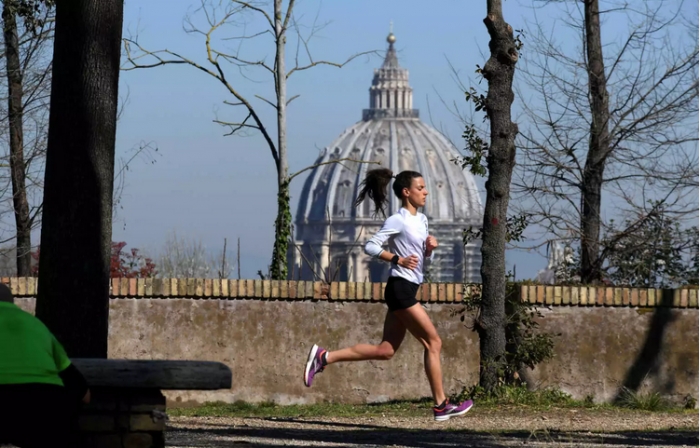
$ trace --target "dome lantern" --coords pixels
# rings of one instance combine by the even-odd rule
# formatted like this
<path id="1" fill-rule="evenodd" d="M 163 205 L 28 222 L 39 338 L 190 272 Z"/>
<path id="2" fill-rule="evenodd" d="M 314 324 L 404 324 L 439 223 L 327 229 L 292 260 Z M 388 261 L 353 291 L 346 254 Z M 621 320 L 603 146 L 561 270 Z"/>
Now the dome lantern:
<path id="1" fill-rule="evenodd" d="M 407 69 L 402 68 L 399 64 L 395 48 L 396 37 L 391 31 L 387 38 L 389 45 L 383 64 L 379 69 L 375 69 L 372 84 L 369 90 L 370 95 L 369 108 L 363 111 L 363 120 L 366 121 L 374 119 L 391 118 L 418 119 L 418 110 L 413 109 L 413 92 L 409 84 L 409 74 Z"/>

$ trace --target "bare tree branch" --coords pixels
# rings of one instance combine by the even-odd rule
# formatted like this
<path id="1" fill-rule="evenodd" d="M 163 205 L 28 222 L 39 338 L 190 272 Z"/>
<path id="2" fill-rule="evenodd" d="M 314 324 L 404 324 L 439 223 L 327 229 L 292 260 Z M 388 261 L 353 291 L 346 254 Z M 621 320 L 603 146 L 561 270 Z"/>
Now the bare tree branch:
<path id="1" fill-rule="evenodd" d="M 319 163 L 304 168 L 290 175 L 289 178 L 290 181 L 299 175 L 306 171 L 314 169 L 320 166 L 331 164 L 339 164 L 343 165 L 342 162 L 354 162 L 360 164 L 375 164 L 380 165 L 380 162 L 359 160 L 350 158 L 342 158 Z"/>
<path id="2" fill-rule="evenodd" d="M 698 65 L 697 26 L 689 27 L 691 36 L 674 34 L 681 11 L 666 4 L 623 4 L 600 12 L 616 22 L 628 21 L 630 31 L 620 39 L 604 43 L 603 48 L 610 105 L 609 121 L 610 143 L 600 156 L 605 165 L 601 192 L 609 207 L 597 217 L 606 229 L 605 212 L 614 217 L 616 222 L 626 215 L 634 232 L 655 209 L 648 207 L 648 201 L 663 201 L 664 212 L 684 220 L 697 214 L 698 164 L 697 155 Z M 520 200 L 513 203 L 524 212 L 535 213 L 534 221 L 539 232 L 552 238 L 574 240 L 580 238 L 581 197 L 585 182 L 584 172 L 592 121 L 590 109 L 591 95 L 586 77 L 591 65 L 586 53 L 582 2 L 538 2 L 538 8 L 548 8 L 546 26 L 537 19 L 528 29 L 527 54 L 521 71 L 524 83 L 518 90 L 528 127 L 524 126 L 519 138 L 521 150 L 513 191 Z M 596 261 L 600 265 L 611 252 L 608 248 Z M 571 36 L 580 41 L 574 51 Z M 627 230 L 617 228 L 616 232 L 627 235 Z M 522 87 L 528 87 L 536 92 L 535 96 Z M 539 241 L 525 247 L 542 246 Z M 562 23 L 572 32 L 562 30 Z"/>
<path id="3" fill-rule="evenodd" d="M 231 0 L 232 2 L 240 5 L 245 8 L 252 10 L 261 14 L 266 20 L 272 31 L 274 31 L 275 27 L 274 22 L 268 13 L 263 9 L 259 7 L 253 5 L 252 2 L 247 2 L 239 0 Z M 288 10 L 291 11 L 291 9 Z"/>
<path id="4" fill-rule="evenodd" d="M 208 75 L 219 82 L 235 100 L 224 102 L 228 105 L 240 106 L 246 110 L 246 118 L 229 120 L 217 118 L 213 121 L 230 129 L 226 135 L 240 134 L 247 130 L 253 130 L 261 133 L 270 151 L 276 166 L 278 189 L 278 211 L 275 226 L 275 237 L 271 275 L 278 280 L 287 276 L 285 266 L 288 244 L 288 233 L 291 226 L 291 214 L 289 210 L 289 182 L 296 174 L 288 177 L 287 154 L 287 106 L 300 95 L 287 96 L 287 80 L 293 72 L 306 70 L 319 65 L 342 67 L 359 56 L 372 52 L 357 53 L 341 63 L 314 60 L 309 49 L 309 41 L 320 28 L 314 24 L 308 36 L 302 36 L 301 28 L 294 16 L 295 0 L 273 0 L 271 15 L 260 2 L 236 0 L 229 2 L 217 2 L 210 0 L 200 0 L 201 6 L 195 12 L 204 16 L 207 25 L 198 28 L 190 16 L 186 20 L 185 32 L 203 36 L 207 62 L 198 62 L 170 49 L 150 51 L 141 46 L 137 38 L 124 38 L 124 51 L 126 59 L 123 69 L 152 68 L 174 64 L 188 65 Z M 262 68 L 266 80 L 271 81 L 275 95 L 274 100 L 267 99 L 265 95 L 243 92 L 242 87 L 223 69 L 226 64 L 234 66 L 242 78 L 255 82 L 245 71 Z M 274 64 L 268 64 L 266 58 L 247 57 L 241 51 L 242 42 L 268 34 L 272 36 L 274 48 Z M 287 31 L 293 27 L 296 32 L 297 46 L 305 49 L 308 62 L 300 63 L 297 52 L 296 65 L 286 72 L 286 48 L 289 38 Z M 264 31 L 255 30 L 248 32 L 245 17 L 242 13 L 250 11 L 264 17 L 267 27 Z M 257 108 L 249 99 L 257 99 L 276 110 L 274 125 L 270 123 L 265 124 Z M 220 31 L 229 24 L 244 29 L 232 37 L 219 37 Z M 216 48 L 217 44 L 230 40 L 238 40 L 238 47 L 232 50 Z M 273 139 L 273 125 L 276 131 Z"/>
<path id="5" fill-rule="evenodd" d="M 348 58 L 343 62 L 339 63 L 335 62 L 322 60 L 320 61 L 312 61 L 308 64 L 303 66 L 298 66 L 291 69 L 287 74 L 287 80 L 295 71 L 301 71 L 306 70 L 319 65 L 327 65 L 335 67 L 341 68 L 349 63 L 358 57 L 365 55 L 374 54 L 377 52 L 375 51 L 367 51 L 353 55 Z"/>
<path id="6" fill-rule="evenodd" d="M 243 122 L 238 123 L 234 123 L 217 120 L 213 120 L 215 123 L 230 127 L 231 129 L 229 133 L 225 134 L 227 136 L 235 134 L 238 131 L 244 128 L 248 128 L 253 129 L 260 130 L 259 126 L 247 124 L 247 122 L 251 117 L 250 112 L 246 117 Z"/>
<path id="7" fill-rule="evenodd" d="M 216 71 L 211 70 L 203 66 L 198 63 L 176 53 L 168 50 L 162 50 L 153 52 L 146 50 L 136 42 L 130 39 L 124 39 L 126 56 L 129 66 L 123 68 L 123 70 L 131 70 L 145 68 L 151 68 L 169 64 L 187 64 L 203 72 L 216 79 L 227 88 L 228 91 L 238 100 L 239 104 L 245 106 L 256 125 L 266 141 L 276 165 L 279 166 L 280 162 L 276 146 L 271 137 L 252 104 L 229 83 L 219 63 L 212 56 L 210 37 L 214 29 L 211 29 L 207 36 L 206 44 L 207 56 L 209 63 L 213 65 Z M 156 59 L 156 62 L 149 64 L 143 64 L 136 62 L 140 59 L 149 56 Z M 138 56 L 132 56 L 131 45 L 133 45 L 139 49 L 142 54 Z M 176 59 L 164 59 L 160 54 L 165 54 L 173 57 Z"/>

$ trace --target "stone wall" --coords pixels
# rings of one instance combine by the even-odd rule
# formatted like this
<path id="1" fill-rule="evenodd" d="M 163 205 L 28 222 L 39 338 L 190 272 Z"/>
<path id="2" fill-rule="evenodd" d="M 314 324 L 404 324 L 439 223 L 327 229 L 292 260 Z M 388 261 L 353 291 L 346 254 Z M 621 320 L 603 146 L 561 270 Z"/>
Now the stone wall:
<path id="1" fill-rule="evenodd" d="M 386 309 L 381 300 L 383 284 L 364 283 L 275 282 L 256 280 L 167 279 L 162 281 L 126 279 L 113 279 L 110 307 L 109 353 L 110 358 L 211 360 L 226 363 L 234 373 L 232 390 L 206 392 L 166 391 L 170 404 L 189 404 L 210 401 L 273 401 L 284 404 L 326 401 L 345 402 L 367 402 L 428 396 L 430 391 L 423 372 L 422 347 L 409 335 L 392 361 L 376 361 L 329 366 L 309 390 L 302 383 L 303 366 L 311 343 L 334 349 L 360 342 L 379 342 Z M 530 386 L 559 388 L 580 399 L 590 395 L 597 401 L 611 401 L 624 386 L 636 390 L 657 392 L 678 401 L 687 395 L 698 398 L 698 289 L 670 290 L 536 286 L 521 287 L 521 300 L 539 305 L 542 312 L 541 329 L 555 335 L 555 358 L 536 367 L 526 378 Z M 472 292 L 456 284 L 424 284 L 418 295 L 442 337 L 445 385 L 448 392 L 456 392 L 478 381 L 478 336 L 453 315 L 464 295 Z M 33 311 L 35 284 L 32 279 L 14 279 L 9 282 L 23 308 Z"/>

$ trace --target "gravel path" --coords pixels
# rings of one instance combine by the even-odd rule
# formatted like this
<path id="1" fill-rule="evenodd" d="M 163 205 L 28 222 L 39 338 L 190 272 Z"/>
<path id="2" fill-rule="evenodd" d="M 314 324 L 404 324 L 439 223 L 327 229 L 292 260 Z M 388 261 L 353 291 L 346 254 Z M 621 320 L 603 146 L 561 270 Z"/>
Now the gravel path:
<path id="1" fill-rule="evenodd" d="M 435 422 L 428 418 L 373 417 L 351 418 L 235 418 L 213 417 L 174 417 L 169 424 L 166 443 L 168 447 L 261 447 L 265 446 L 398 447 L 424 448 L 461 447 L 504 447 L 524 445 L 534 447 L 577 447 L 590 446 L 599 448 L 647 447 L 675 447 L 698 446 L 698 414 L 651 413 L 608 410 L 576 410 L 562 409 L 536 413 L 524 410 L 476 410 L 464 417 L 441 423 Z"/>

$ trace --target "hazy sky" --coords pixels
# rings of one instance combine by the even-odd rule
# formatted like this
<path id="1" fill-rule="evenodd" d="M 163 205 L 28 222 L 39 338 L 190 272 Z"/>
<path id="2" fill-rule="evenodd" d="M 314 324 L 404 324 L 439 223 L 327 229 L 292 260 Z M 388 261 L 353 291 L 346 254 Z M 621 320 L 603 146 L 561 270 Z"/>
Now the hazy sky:
<path id="1" fill-rule="evenodd" d="M 271 253 L 276 209 L 276 175 L 270 151 L 258 135 L 246 137 L 224 136 L 226 129 L 212 122 L 217 117 L 230 120 L 243 119 L 242 110 L 223 105 L 232 98 L 218 81 L 189 66 L 173 65 L 151 69 L 121 72 L 120 95 L 126 102 L 118 125 L 117 154 L 125 159 L 142 141 L 159 149 L 152 157 L 142 157 L 131 163 L 112 238 L 153 253 L 159 251 L 169 231 L 200 241 L 213 252 L 220 249 L 227 237 L 230 250 L 241 237 L 242 277 L 253 277 L 259 268 L 266 272 Z M 440 100 L 439 95 L 464 107 L 464 96 L 453 79 L 450 63 L 466 77 L 487 60 L 488 35 L 483 22 L 486 1 L 442 0 L 299 0 L 296 18 L 304 25 L 331 22 L 309 42 L 314 59 L 340 61 L 357 52 L 386 49 L 386 37 L 392 20 L 401 65 L 409 69 L 415 104 L 425 121 L 443 129 L 461 150 L 463 127 Z M 291 76 L 287 95 L 301 95 L 288 108 L 289 162 L 291 173 L 313 163 L 320 148 L 330 144 L 343 130 L 361 119 L 362 109 L 368 107 L 368 93 L 373 69 L 381 64 L 382 56 L 360 57 L 344 68 L 320 67 Z M 206 65 L 204 36 L 184 33 L 183 18 L 200 4 L 198 0 L 126 0 L 123 36 L 138 35 L 138 41 L 149 50 L 169 49 Z M 275 94 L 268 73 L 252 70 L 242 73 L 234 66 L 226 67 L 231 83 L 254 103 L 274 132 L 274 109 L 253 97 L 258 94 L 272 98 Z M 534 15 L 527 1 L 508 0 L 503 3 L 506 20 L 518 30 Z M 272 64 L 275 48 L 269 35 L 245 41 L 242 54 L 251 59 L 265 58 Z M 508 265 L 518 262 L 518 277 L 533 277 L 547 262 L 542 256 L 510 253 Z M 292 185 L 293 213 L 306 175 L 298 177 Z M 241 36 L 241 27 L 217 29 L 218 37 Z M 288 48 L 287 66 L 294 65 L 294 41 Z M 262 29 L 259 21 L 249 24 L 248 33 Z M 689 11 L 697 16 L 697 4 L 688 1 Z M 605 32 L 616 32 L 615 24 L 609 24 Z M 226 41 L 230 49 L 236 42 Z"/>

